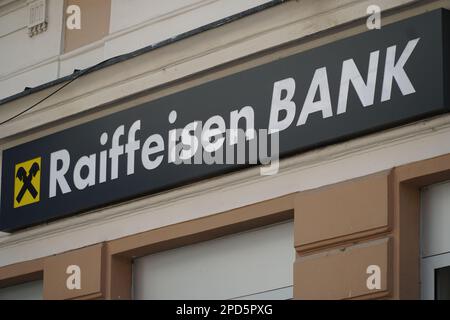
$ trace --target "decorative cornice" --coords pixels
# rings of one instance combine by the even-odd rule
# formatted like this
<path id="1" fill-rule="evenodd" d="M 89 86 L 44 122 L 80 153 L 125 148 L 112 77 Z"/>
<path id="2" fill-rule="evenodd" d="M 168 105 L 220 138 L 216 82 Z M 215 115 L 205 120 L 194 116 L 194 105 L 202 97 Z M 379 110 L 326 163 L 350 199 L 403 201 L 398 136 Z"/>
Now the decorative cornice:
<path id="1" fill-rule="evenodd" d="M 30 37 L 32 37 L 38 34 L 46 31 L 48 26 L 48 23 L 45 21 L 35 25 L 28 28 L 28 33 Z"/>
<path id="2" fill-rule="evenodd" d="M 28 33 L 30 37 L 32 37 L 47 30 L 48 23 L 47 20 L 47 7 L 46 0 L 32 0 L 27 1 L 28 7 L 28 13 L 29 17 L 28 26 Z"/>

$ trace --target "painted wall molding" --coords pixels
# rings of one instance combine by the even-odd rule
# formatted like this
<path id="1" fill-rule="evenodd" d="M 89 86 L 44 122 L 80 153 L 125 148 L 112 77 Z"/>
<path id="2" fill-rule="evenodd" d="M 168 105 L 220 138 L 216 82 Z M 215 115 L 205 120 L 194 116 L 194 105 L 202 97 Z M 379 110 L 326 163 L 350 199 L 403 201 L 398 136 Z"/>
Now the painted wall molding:
<path id="1" fill-rule="evenodd" d="M 1 0 L 0 3 L 0 17 L 1 17 L 12 12 L 24 7 L 27 5 L 27 0 Z"/>
<path id="2" fill-rule="evenodd" d="M 104 38 L 107 41 L 127 34 L 138 30 L 161 21 L 169 19 L 183 14 L 189 11 L 195 10 L 208 5 L 209 5 L 220 0 L 199 0 L 195 2 L 181 7 L 169 12 L 155 16 L 150 19 L 122 29 L 115 31 L 110 29 L 110 33 Z"/>
<path id="3" fill-rule="evenodd" d="M 47 15 L 47 0 L 27 0 L 28 10 L 28 36 L 33 37 L 41 33 L 46 31 L 48 26 Z"/>

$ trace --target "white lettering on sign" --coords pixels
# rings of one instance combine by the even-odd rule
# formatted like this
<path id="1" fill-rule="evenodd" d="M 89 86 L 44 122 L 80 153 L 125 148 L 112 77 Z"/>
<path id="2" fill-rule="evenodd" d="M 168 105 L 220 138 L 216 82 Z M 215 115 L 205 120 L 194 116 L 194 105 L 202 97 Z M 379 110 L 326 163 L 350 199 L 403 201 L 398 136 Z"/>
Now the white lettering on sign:
<path id="1" fill-rule="evenodd" d="M 69 275 L 66 281 L 66 286 L 68 290 L 80 290 L 81 288 L 81 268 L 77 265 L 69 265 L 66 270 L 66 274 L 68 274 Z"/>
<path id="2" fill-rule="evenodd" d="M 73 161 L 68 150 L 63 149 L 50 153 L 49 186 L 49 198 L 55 197 L 59 191 L 63 194 L 70 193 L 73 189 L 82 190 L 93 187 L 97 184 L 118 179 L 120 174 L 119 168 L 126 167 L 126 176 L 134 175 L 136 162 L 140 162 L 146 170 L 155 170 L 162 164 L 165 156 L 167 162 L 177 164 L 186 163 L 197 156 L 203 154 L 204 164 L 224 163 L 218 160 L 226 147 L 238 144 L 238 123 L 245 124 L 245 131 L 244 141 L 250 141 L 250 149 L 259 139 L 255 133 L 255 109 L 248 104 L 231 111 L 228 118 L 221 115 L 213 115 L 204 122 L 196 120 L 179 127 L 168 130 L 166 141 L 162 135 L 157 133 L 141 137 L 141 119 L 136 120 L 130 125 L 119 125 L 110 132 L 102 132 L 99 138 L 101 149 L 96 153 L 83 155 Z M 292 77 L 274 81 L 267 129 L 258 129 L 266 134 L 274 135 L 293 126 L 305 126 L 312 117 L 319 117 L 323 119 L 346 114 L 350 88 L 353 87 L 361 105 L 356 107 L 369 108 L 377 102 L 385 102 L 391 100 L 394 83 L 404 97 L 416 92 L 414 87 L 405 70 L 405 66 L 421 38 L 408 41 L 401 54 L 397 54 L 397 45 L 390 46 L 385 50 L 375 50 L 368 55 L 368 68 L 361 73 L 354 59 L 346 59 L 340 63 L 340 82 L 334 85 L 335 90 L 331 90 L 327 67 L 323 66 L 315 69 L 311 74 L 311 80 L 307 89 L 300 111 L 294 99 L 296 92 L 296 80 Z M 277 170 L 278 146 L 274 146 L 275 154 L 258 158 L 274 160 Z M 169 124 L 175 125 L 178 113 L 173 109 L 168 116 Z M 377 97 L 376 93 L 376 83 L 382 84 L 381 91 Z M 385 51 L 384 66 L 380 66 L 379 61 Z M 249 164 L 257 164 L 256 159 L 250 159 Z M 266 170 L 264 174 L 278 171 Z M 238 150 L 238 162 L 242 153 Z M 332 97 L 332 92 L 336 92 L 337 97 Z M 269 140 L 263 134 L 264 142 Z"/>
<path id="3" fill-rule="evenodd" d="M 340 89 L 338 99 L 337 114 L 345 113 L 347 109 L 348 92 L 351 82 L 363 106 L 368 107 L 374 104 L 375 100 L 375 89 L 377 76 L 381 73 L 378 71 L 379 51 L 370 52 L 367 80 L 363 79 L 353 59 L 344 60 L 342 64 Z M 395 61 L 397 45 L 387 48 L 383 77 L 382 93 L 380 101 L 385 102 L 390 100 L 394 79 L 403 96 L 405 96 L 416 92 L 404 68 L 406 63 L 421 38 L 417 38 L 408 42 L 405 48 L 397 61 Z M 297 112 L 296 105 L 292 100 L 295 93 L 296 84 L 294 78 L 289 78 L 274 82 L 269 124 L 269 133 L 282 131 L 288 128 L 294 119 Z M 301 111 L 297 122 L 297 126 L 305 125 L 309 115 L 319 111 L 324 119 L 333 116 L 331 103 L 329 86 L 326 67 L 316 69 Z M 319 99 L 315 99 L 318 92 Z M 280 115 L 284 116 L 280 120 Z"/>
<path id="4" fill-rule="evenodd" d="M 60 188 L 62 193 L 65 194 L 71 192 L 71 189 L 68 184 L 65 175 L 69 169 L 70 161 L 70 154 L 66 149 L 62 149 L 51 154 L 50 167 L 51 168 L 50 173 L 49 196 L 51 198 L 56 196 L 57 184 Z"/>
<path id="5" fill-rule="evenodd" d="M 393 83 L 394 78 L 400 90 L 403 95 L 408 95 L 416 92 L 411 82 L 404 69 L 404 66 L 414 50 L 419 40 L 419 38 L 409 41 L 398 60 L 395 63 L 396 52 L 397 46 L 392 46 L 387 48 L 386 61 L 384 71 L 383 83 L 382 92 L 381 102 L 387 101 L 391 99 L 391 95 Z"/>

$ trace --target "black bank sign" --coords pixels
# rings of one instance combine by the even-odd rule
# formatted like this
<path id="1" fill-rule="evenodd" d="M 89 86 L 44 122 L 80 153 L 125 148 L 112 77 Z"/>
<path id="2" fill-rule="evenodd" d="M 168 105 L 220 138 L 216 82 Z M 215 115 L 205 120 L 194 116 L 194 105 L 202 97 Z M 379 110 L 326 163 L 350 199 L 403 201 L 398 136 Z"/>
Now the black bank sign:
<path id="1" fill-rule="evenodd" d="M 1 196 L 0 229 L 9 231 L 140 196 L 150 194 L 249 166 L 250 162 L 223 163 L 204 160 L 199 164 L 177 163 L 174 159 L 181 153 L 185 161 L 202 149 L 204 155 L 215 155 L 226 146 L 228 151 L 236 142 L 225 138 L 227 129 L 241 129 L 245 131 L 244 140 L 248 145 L 258 137 L 251 129 L 268 131 L 267 137 L 277 134 L 279 138 L 279 153 L 281 157 L 449 111 L 449 14 L 441 9 L 384 27 L 380 30 L 370 31 L 223 78 L 80 125 L 7 150 L 3 152 Z"/>

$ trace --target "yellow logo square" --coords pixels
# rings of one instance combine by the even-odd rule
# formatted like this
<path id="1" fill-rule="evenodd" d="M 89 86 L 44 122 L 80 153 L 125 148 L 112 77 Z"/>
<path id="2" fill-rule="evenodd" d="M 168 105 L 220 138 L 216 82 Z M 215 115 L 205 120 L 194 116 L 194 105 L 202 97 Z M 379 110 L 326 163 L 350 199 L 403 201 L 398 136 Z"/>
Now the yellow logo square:
<path id="1" fill-rule="evenodd" d="M 15 169 L 14 196 L 14 208 L 16 208 L 30 204 L 35 203 L 40 201 L 40 188 L 41 166 L 41 157 L 38 157 L 31 160 L 16 164 Z"/>

